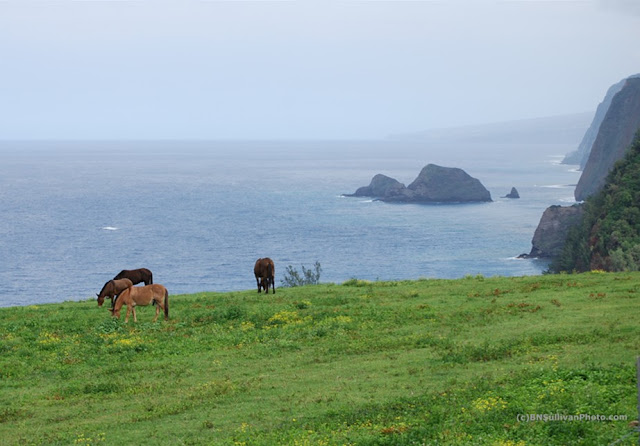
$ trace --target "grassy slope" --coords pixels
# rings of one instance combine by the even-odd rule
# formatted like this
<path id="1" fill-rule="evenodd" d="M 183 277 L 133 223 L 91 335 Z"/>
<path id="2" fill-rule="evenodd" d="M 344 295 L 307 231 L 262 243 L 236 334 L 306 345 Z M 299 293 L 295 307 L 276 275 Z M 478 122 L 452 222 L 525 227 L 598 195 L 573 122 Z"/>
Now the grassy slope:
<path id="1" fill-rule="evenodd" d="M 255 291 L 171 296 L 171 320 L 152 324 L 153 308 L 138 309 L 138 324 L 114 320 L 93 301 L 0 309 L 0 444 L 219 444 L 228 445 L 439 444 L 533 445 L 607 444 L 630 432 L 629 421 L 637 419 L 635 358 L 639 353 L 640 330 L 636 318 L 640 285 L 640 273 L 598 274 L 590 273 L 581 275 L 393 282 L 362 282 L 283 289 L 268 297 Z M 516 415 L 529 413 L 627 415 L 628 421 L 519 422 Z M 620 444 L 637 444 L 635 434 Z"/>

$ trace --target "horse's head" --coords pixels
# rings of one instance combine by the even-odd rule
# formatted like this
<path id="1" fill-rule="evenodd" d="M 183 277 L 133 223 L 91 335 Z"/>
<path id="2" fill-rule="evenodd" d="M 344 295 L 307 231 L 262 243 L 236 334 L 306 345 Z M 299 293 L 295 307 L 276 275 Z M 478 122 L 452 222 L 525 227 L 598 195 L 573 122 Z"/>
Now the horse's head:
<path id="1" fill-rule="evenodd" d="M 97 294 L 98 306 L 101 307 L 106 297 L 110 296 L 113 291 L 114 287 L 113 280 L 108 280 L 104 285 L 99 293 Z"/>
<path id="2" fill-rule="evenodd" d="M 120 309 L 111 308 L 107 310 L 109 310 L 113 318 L 114 317 L 119 318 L 120 316 Z"/>
<path id="3" fill-rule="evenodd" d="M 264 289 L 266 293 L 268 293 L 270 281 L 268 277 L 264 277 L 260 278 L 260 286 Z"/>

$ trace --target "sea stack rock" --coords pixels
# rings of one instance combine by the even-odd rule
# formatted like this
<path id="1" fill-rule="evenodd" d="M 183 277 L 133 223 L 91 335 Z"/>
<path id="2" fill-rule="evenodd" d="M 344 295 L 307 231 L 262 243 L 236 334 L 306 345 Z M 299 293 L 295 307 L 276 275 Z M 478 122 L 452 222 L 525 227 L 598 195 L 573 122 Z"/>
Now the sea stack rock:
<path id="1" fill-rule="evenodd" d="M 506 195 L 502 198 L 518 199 L 520 198 L 519 194 L 516 188 L 514 187 L 513 186 L 509 194 Z"/>
<path id="2" fill-rule="evenodd" d="M 381 197 L 392 196 L 398 193 L 405 189 L 405 185 L 390 177 L 381 174 L 377 174 L 372 179 L 369 185 L 358 188 L 354 194 L 345 194 L 345 196 L 364 197 Z"/>
<path id="3" fill-rule="evenodd" d="M 387 202 L 424 203 L 448 203 L 491 202 L 490 192 L 477 179 L 473 178 L 461 169 L 445 167 L 430 164 L 424 167 L 416 179 L 407 187 L 396 180 L 381 174 L 374 176 L 369 186 L 361 187 L 353 194 L 345 194 L 345 196 L 363 196 L 372 197 Z"/>
<path id="4" fill-rule="evenodd" d="M 423 168 L 418 177 L 406 188 L 413 192 L 413 201 L 424 202 L 491 202 L 490 192 L 483 186 L 479 180 L 468 175 L 464 170 L 457 168 L 442 167 L 433 164 L 429 164 Z"/>

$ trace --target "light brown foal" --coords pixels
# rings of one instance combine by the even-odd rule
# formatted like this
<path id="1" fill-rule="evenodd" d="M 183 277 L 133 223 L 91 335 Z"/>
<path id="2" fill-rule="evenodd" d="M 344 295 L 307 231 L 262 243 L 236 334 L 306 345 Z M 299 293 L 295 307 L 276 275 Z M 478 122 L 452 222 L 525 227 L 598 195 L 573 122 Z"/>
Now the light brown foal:
<path id="1" fill-rule="evenodd" d="M 158 284 L 146 285 L 148 286 L 136 287 L 132 286 L 123 291 L 116 300 L 114 308 L 110 310 L 114 317 L 120 317 L 120 311 L 123 305 L 127 305 L 127 310 L 124 323 L 128 322 L 130 313 L 133 312 L 134 323 L 137 321 L 135 306 L 146 306 L 155 302 L 156 306 L 156 313 L 153 322 L 156 322 L 161 308 L 164 310 L 165 320 L 168 320 L 169 314 L 168 290 L 162 285 Z"/>

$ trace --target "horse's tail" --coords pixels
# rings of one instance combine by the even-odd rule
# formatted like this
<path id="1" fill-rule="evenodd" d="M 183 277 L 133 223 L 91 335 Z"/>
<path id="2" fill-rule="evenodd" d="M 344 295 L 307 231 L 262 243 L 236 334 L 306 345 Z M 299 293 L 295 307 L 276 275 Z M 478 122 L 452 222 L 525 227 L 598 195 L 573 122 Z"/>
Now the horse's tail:
<path id="1" fill-rule="evenodd" d="M 149 284 L 153 284 L 153 275 L 151 271 L 149 269 Z"/>
<path id="2" fill-rule="evenodd" d="M 166 320 L 167 320 L 169 316 L 169 298 L 168 291 L 165 287 L 164 306 L 165 321 Z"/>

